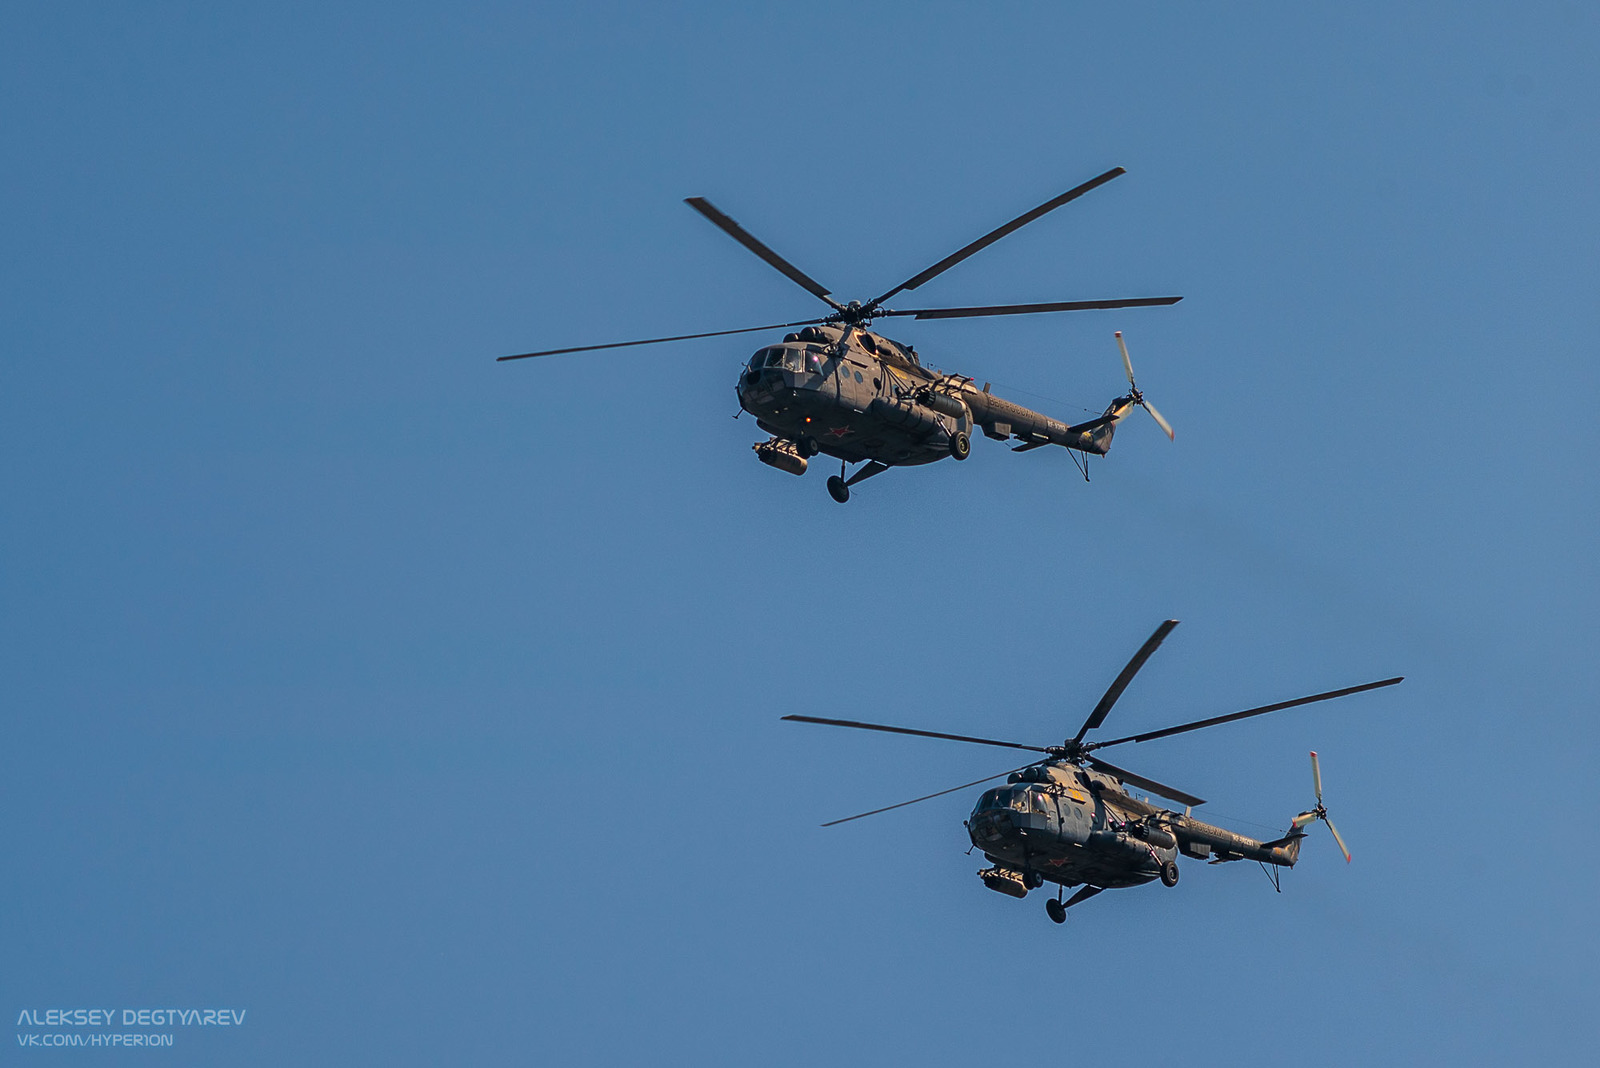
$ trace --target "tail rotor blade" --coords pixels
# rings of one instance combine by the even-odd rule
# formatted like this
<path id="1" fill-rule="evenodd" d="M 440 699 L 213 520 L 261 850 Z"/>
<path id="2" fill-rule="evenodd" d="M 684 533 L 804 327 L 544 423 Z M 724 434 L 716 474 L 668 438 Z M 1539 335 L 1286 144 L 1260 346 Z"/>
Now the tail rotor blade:
<path id="1" fill-rule="evenodd" d="M 1319 806 L 1322 806 L 1322 782 L 1320 772 L 1320 767 L 1316 751 L 1310 751 L 1310 757 L 1314 781 L 1314 790 L 1316 799 Z"/>
<path id="2" fill-rule="evenodd" d="M 1325 816 L 1321 817 L 1328 827 L 1345 858 L 1348 864 L 1351 862 L 1351 854 L 1346 845 L 1342 837 L 1329 819 Z"/>
<path id="3" fill-rule="evenodd" d="M 1170 440 L 1175 440 L 1175 433 L 1171 425 L 1144 397 L 1137 387 L 1128 349 L 1121 331 L 1116 331 L 1115 336 L 1129 384 L 1133 402 L 1146 410 L 1157 423 Z"/>
<path id="4" fill-rule="evenodd" d="M 1147 401 L 1141 399 L 1140 404 L 1152 417 L 1169 438 L 1169 440 L 1175 440 L 1175 434 L 1173 429 L 1169 422 Z"/>
<path id="5" fill-rule="evenodd" d="M 1115 337 L 1118 344 L 1128 380 L 1131 386 L 1135 385 L 1134 375 L 1128 350 L 1121 331 L 1115 331 Z"/>
<path id="6" fill-rule="evenodd" d="M 1299 815 L 1294 818 L 1291 823 L 1291 831 L 1300 831 L 1318 818 L 1314 812 L 1307 812 Z"/>

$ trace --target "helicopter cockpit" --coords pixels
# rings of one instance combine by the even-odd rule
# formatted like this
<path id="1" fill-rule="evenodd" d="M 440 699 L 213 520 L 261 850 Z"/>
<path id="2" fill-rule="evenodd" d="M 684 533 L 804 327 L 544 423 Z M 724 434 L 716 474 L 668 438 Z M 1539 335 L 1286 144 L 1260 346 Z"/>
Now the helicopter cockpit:
<path id="1" fill-rule="evenodd" d="M 749 370 L 758 371 L 767 367 L 799 370 L 798 353 L 780 346 L 762 348 L 754 353 L 748 363 Z"/>
<path id="2" fill-rule="evenodd" d="M 749 370 L 758 372 L 767 368 L 775 368 L 799 372 L 804 371 L 815 373 L 821 370 L 824 354 L 820 346 L 811 345 L 803 347 L 769 346 L 756 351 L 746 364 Z"/>
<path id="3" fill-rule="evenodd" d="M 822 347 L 817 345 L 783 345 L 765 347 L 758 350 L 749 358 L 743 380 L 746 385 L 753 387 L 764 380 L 775 380 L 787 372 L 794 376 L 786 380 L 791 387 L 814 388 L 820 383 L 827 357 Z"/>
<path id="4" fill-rule="evenodd" d="M 1007 810 L 1024 813 L 1032 812 L 1042 814 L 1047 813 L 1048 797 L 1043 791 L 1027 786 L 1008 786 L 987 791 L 980 797 L 973 811 L 974 815 L 990 810 Z"/>

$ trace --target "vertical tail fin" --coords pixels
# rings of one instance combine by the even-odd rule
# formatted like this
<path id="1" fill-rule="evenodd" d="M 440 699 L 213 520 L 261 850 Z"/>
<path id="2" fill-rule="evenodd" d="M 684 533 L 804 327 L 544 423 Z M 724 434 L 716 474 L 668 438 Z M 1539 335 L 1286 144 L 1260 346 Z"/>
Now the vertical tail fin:
<path id="1" fill-rule="evenodd" d="M 1302 842 L 1305 836 L 1303 828 L 1317 817 L 1315 812 L 1302 812 L 1293 819 L 1285 836 L 1274 841 L 1263 843 L 1263 847 L 1281 856 L 1281 862 L 1292 868 L 1298 860 Z"/>
<path id="2" fill-rule="evenodd" d="M 1108 454 L 1117 424 L 1134 408 L 1133 397 L 1119 397 L 1111 403 L 1102 415 L 1086 423 L 1068 428 L 1069 433 L 1075 431 L 1084 433 L 1088 438 L 1086 451 L 1101 455 Z"/>

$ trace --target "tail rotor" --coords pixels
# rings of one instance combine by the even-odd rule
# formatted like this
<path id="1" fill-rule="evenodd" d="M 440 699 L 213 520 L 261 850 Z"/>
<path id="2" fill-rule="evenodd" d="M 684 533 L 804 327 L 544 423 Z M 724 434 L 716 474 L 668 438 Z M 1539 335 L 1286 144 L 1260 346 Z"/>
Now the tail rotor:
<path id="1" fill-rule="evenodd" d="M 1170 423 L 1150 404 L 1146 401 L 1141 391 L 1137 388 L 1128 350 L 1121 331 L 1116 331 L 1115 335 L 1130 386 L 1130 399 L 1134 404 L 1144 408 L 1157 423 L 1170 440 L 1175 440 L 1174 430 Z"/>
<path id="2" fill-rule="evenodd" d="M 1352 857 L 1343 839 L 1329 818 L 1323 802 L 1321 777 L 1318 756 L 1315 751 L 1311 751 L 1310 756 L 1313 775 L 1316 806 L 1314 810 L 1302 813 L 1293 820 L 1291 830 L 1295 832 L 1301 831 L 1313 821 L 1320 820 L 1327 825 L 1348 864 Z"/>

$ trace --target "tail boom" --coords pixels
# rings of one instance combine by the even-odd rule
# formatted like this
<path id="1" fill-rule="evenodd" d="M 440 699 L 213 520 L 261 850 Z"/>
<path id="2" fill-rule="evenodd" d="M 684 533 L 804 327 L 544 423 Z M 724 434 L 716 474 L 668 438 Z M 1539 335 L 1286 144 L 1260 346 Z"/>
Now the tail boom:
<path id="1" fill-rule="evenodd" d="M 1017 449 L 1024 450 L 1052 444 L 1096 455 L 1108 453 L 1116 425 L 1135 406 L 1131 397 L 1119 398 L 1111 404 L 1103 415 L 1083 423 L 1070 425 L 986 392 L 969 389 L 962 397 L 972 413 L 972 421 L 990 438 L 1000 440 L 1015 438 L 1023 443 Z"/>

